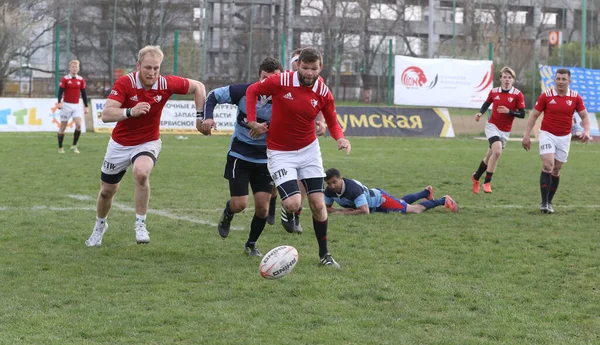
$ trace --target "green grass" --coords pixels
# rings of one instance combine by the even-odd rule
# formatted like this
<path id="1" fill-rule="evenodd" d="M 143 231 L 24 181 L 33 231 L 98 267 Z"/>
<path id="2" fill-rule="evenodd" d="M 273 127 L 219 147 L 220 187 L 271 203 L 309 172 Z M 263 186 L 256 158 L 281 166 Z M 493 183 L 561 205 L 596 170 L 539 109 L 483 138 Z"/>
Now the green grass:
<path id="1" fill-rule="evenodd" d="M 229 191 L 222 175 L 229 137 L 190 136 L 186 141 L 164 135 L 163 152 L 151 177 L 152 191 L 148 221 L 152 244 L 135 245 L 132 173 L 126 174 L 107 223 L 111 224 L 100 248 L 86 248 L 84 243 L 93 228 L 100 167 L 109 136 L 85 132 L 79 146 L 82 154 L 56 154 L 55 133 L 0 133 L 0 306 L 0 344 L 571 344 L 596 344 L 600 343 L 599 245 L 600 195 L 597 190 L 598 146 L 573 144 L 555 200 L 555 215 L 543 215 L 538 212 L 540 159 L 536 152 L 525 153 L 517 142 L 509 142 L 493 181 L 494 193 L 475 195 L 470 191 L 470 176 L 485 152 L 486 142 L 463 138 L 453 139 L 351 138 L 353 150 L 349 157 L 338 151 L 330 137 L 321 140 L 325 168 L 336 167 L 350 177 L 400 196 L 434 184 L 436 196 L 451 195 L 462 207 L 459 215 L 437 208 L 419 215 L 377 214 L 366 216 L 331 216 L 329 222 L 330 249 L 343 268 L 337 271 L 318 267 L 317 247 L 307 206 L 302 218 L 305 233 L 291 236 L 279 225 L 267 226 L 258 244 L 263 253 L 281 243 L 296 246 L 301 261 L 290 275 L 275 281 L 264 280 L 258 273 L 259 260 L 242 254 L 252 214 L 250 210 L 236 216 L 232 224 L 242 229 L 221 240 L 215 226 Z"/>

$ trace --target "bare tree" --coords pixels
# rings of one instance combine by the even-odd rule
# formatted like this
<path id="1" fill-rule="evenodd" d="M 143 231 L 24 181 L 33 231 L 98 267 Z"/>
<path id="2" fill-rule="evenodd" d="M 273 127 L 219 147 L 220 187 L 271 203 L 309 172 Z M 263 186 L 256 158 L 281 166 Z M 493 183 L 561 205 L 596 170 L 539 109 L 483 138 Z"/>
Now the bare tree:
<path id="1" fill-rule="evenodd" d="M 4 95 L 4 86 L 9 76 L 19 70 L 25 65 L 27 69 L 50 72 L 29 66 L 30 58 L 39 50 L 53 44 L 52 42 L 44 42 L 43 38 L 47 32 L 51 32 L 54 27 L 54 23 L 47 15 L 47 10 L 45 7 L 45 2 L 40 0 L 33 0 L 24 2 L 16 0 L 5 0 L 0 7 L 0 95 Z"/>

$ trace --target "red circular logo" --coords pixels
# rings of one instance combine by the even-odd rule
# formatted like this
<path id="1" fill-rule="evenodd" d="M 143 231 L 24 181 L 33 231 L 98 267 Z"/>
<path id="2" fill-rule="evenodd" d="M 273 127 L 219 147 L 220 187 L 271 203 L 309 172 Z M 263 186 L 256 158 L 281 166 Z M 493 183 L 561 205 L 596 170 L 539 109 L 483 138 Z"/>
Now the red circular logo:
<path id="1" fill-rule="evenodd" d="M 403 71 L 401 77 L 401 82 L 406 88 L 413 89 L 421 88 L 425 84 L 427 83 L 427 78 L 424 73 L 422 69 L 416 66 L 410 66 Z"/>

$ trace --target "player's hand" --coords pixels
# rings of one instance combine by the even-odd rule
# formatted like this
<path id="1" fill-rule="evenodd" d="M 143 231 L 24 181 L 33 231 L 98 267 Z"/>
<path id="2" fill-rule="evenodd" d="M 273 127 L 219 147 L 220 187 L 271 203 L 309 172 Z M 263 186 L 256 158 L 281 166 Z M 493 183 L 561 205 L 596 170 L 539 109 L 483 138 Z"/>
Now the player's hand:
<path id="1" fill-rule="evenodd" d="M 481 113 L 477 113 L 475 116 L 475 121 L 478 122 L 479 122 L 480 119 L 482 115 Z"/>
<path id="2" fill-rule="evenodd" d="M 506 107 L 504 106 L 500 106 L 496 109 L 499 113 L 508 114 L 510 110 Z"/>
<path id="3" fill-rule="evenodd" d="M 217 129 L 216 122 L 212 119 L 206 119 L 205 121 L 204 119 L 200 125 L 199 131 L 204 135 L 208 136 L 212 134 L 212 129 Z"/>
<path id="4" fill-rule="evenodd" d="M 252 139 L 256 139 L 260 137 L 260 136 L 268 131 L 268 124 L 266 123 L 260 123 L 254 122 L 248 124 L 251 129 L 249 133 L 249 134 Z"/>
<path id="5" fill-rule="evenodd" d="M 151 107 L 149 103 L 145 102 L 140 102 L 133 107 L 131 113 L 132 117 L 137 117 L 148 113 Z"/>
<path id="6" fill-rule="evenodd" d="M 589 132 L 584 132 L 578 137 L 580 138 L 580 142 L 587 143 L 589 143 L 590 140 L 592 140 L 592 138 Z"/>
<path id="7" fill-rule="evenodd" d="M 531 145 L 531 140 L 529 136 L 530 135 L 526 135 L 522 140 L 522 146 L 526 151 L 530 151 Z"/>
<path id="8" fill-rule="evenodd" d="M 64 103 L 60 102 L 58 103 L 57 104 L 57 109 L 62 109 L 63 108 L 63 104 Z"/>
<path id="9" fill-rule="evenodd" d="M 351 150 L 351 146 L 350 142 L 347 139 L 343 138 L 339 138 L 341 139 L 337 139 L 337 142 L 338 150 L 345 150 L 348 156 Z"/>
<path id="10" fill-rule="evenodd" d="M 89 107 L 84 107 L 84 113 L 87 115 L 89 112 Z"/>
<path id="11" fill-rule="evenodd" d="M 326 127 L 324 122 L 322 121 L 317 120 L 316 123 L 316 135 L 319 136 L 320 136 L 324 135 L 326 131 Z"/>

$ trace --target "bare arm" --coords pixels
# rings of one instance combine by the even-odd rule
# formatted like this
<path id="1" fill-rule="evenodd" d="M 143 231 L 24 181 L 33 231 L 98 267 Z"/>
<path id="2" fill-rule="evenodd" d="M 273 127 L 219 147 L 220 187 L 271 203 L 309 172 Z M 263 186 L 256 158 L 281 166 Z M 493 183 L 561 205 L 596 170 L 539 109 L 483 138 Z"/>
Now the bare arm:
<path id="1" fill-rule="evenodd" d="M 522 147 L 527 151 L 529 151 L 531 147 L 531 137 L 530 139 L 531 132 L 537 121 L 537 120 L 541 114 L 542 113 L 534 108 L 531 112 L 528 120 L 526 129 L 524 133 L 524 136 L 522 140 Z"/>
<path id="2" fill-rule="evenodd" d="M 584 142 L 588 142 L 591 138 L 590 132 L 591 128 L 591 126 L 590 119 L 588 115 L 587 110 L 582 110 L 584 111 L 578 112 L 578 113 L 582 120 L 580 125 L 584 128 L 584 132 L 581 136 L 581 141 Z"/>
<path id="3" fill-rule="evenodd" d="M 352 215 L 369 214 L 370 212 L 368 206 L 369 205 L 363 205 L 357 208 L 345 208 L 337 209 L 332 207 L 332 205 L 328 205 L 327 208 L 328 213 L 334 213 L 346 215 Z"/>
<path id="4" fill-rule="evenodd" d="M 206 98 L 206 90 L 204 84 L 199 81 L 191 79 L 188 79 L 189 85 L 190 85 L 187 94 L 194 94 L 194 100 L 197 111 L 203 111 Z"/>

